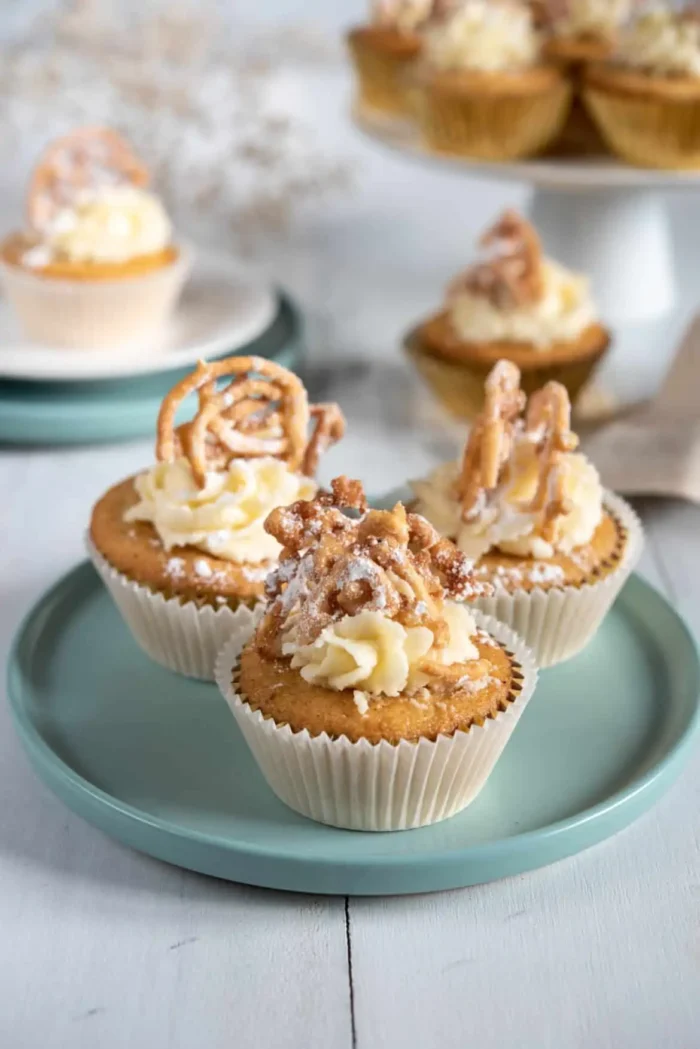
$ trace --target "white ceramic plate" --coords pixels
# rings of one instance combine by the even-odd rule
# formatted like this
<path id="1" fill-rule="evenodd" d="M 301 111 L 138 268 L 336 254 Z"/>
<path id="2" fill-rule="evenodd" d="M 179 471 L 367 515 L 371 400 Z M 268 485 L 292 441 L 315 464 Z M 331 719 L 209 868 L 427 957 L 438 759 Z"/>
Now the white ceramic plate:
<path id="1" fill-rule="evenodd" d="M 39 381 L 95 380 L 127 377 L 186 367 L 199 359 L 234 352 L 254 339 L 269 327 L 275 315 L 277 299 L 273 288 L 248 274 L 242 264 L 231 258 L 197 250 L 192 271 L 175 314 L 156 343 L 110 349 L 90 350 L 72 350 L 30 342 L 22 333 L 7 303 L 0 300 L 0 377 Z"/>

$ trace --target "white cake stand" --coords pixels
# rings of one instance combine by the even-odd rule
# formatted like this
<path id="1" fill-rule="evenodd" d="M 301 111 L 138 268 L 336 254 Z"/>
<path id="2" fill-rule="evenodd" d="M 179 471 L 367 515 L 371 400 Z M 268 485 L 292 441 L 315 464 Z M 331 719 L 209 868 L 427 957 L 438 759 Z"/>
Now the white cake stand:
<path id="1" fill-rule="evenodd" d="M 437 154 L 423 147 L 414 128 L 408 123 L 380 120 L 356 111 L 353 115 L 354 124 L 372 140 L 408 157 L 461 172 L 468 176 L 532 184 L 534 189 L 529 212 L 541 235 L 548 254 L 572 268 L 588 274 L 602 317 L 615 331 L 615 379 L 611 396 L 624 404 L 649 396 L 666 370 L 675 347 L 678 303 L 674 250 L 665 194 L 670 190 L 700 190 L 700 172 L 673 172 L 638 169 L 609 158 L 572 160 L 545 158 L 512 163 L 487 162 Z M 646 342 L 653 346 L 653 359 L 643 351 Z M 659 332 L 665 333 L 664 345 L 659 347 Z M 606 385 L 611 370 L 606 366 Z"/>

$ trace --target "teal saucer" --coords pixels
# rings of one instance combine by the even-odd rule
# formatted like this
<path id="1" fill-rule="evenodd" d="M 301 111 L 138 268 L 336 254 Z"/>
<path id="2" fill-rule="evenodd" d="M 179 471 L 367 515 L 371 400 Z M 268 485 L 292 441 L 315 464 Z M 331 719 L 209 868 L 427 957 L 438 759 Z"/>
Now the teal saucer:
<path id="1" fill-rule="evenodd" d="M 86 563 L 72 570 L 37 603 L 19 631 L 9 658 L 9 696 L 17 732 L 38 775 L 70 808 L 114 838 L 162 860 L 217 877 L 273 888 L 315 893 L 379 895 L 433 891 L 481 883 L 552 863 L 609 837 L 641 815 L 669 788 L 685 763 L 698 732 L 700 671 L 695 645 L 685 625 L 665 599 L 638 577 L 631 578 L 592 644 L 573 661 L 543 673 L 536 694 L 481 796 L 463 813 L 435 827 L 394 834 L 364 834 L 333 829 L 304 819 L 280 803 L 263 781 L 225 703 L 214 686 L 190 681 L 158 667 L 137 648 L 92 567 Z"/>
<path id="2" fill-rule="evenodd" d="M 28 444 L 70 444 L 122 440 L 152 436 L 155 419 L 163 397 L 168 390 L 192 369 L 186 368 L 126 379 L 84 381 L 38 382 L 8 379 L 0 381 L 0 442 Z M 281 295 L 277 314 L 269 328 L 248 345 L 239 349 L 237 354 L 252 354 L 273 359 L 278 363 L 297 371 L 303 355 L 303 334 L 300 314 L 290 299 Z M 191 410 L 186 401 L 182 409 L 184 419 Z"/>

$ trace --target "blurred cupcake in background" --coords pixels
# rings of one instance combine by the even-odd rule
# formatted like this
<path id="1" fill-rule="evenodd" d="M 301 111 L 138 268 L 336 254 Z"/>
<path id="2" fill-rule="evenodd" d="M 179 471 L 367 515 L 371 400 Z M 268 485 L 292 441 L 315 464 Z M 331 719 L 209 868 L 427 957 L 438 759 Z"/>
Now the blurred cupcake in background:
<path id="1" fill-rule="evenodd" d="M 407 116 L 410 110 L 406 75 L 421 54 L 424 31 L 433 19 L 442 17 L 447 10 L 453 6 L 456 0 L 376 0 L 372 5 L 370 23 L 350 30 L 347 40 L 358 78 L 358 96 L 360 105 L 372 112 L 393 116 Z"/>
<path id="2" fill-rule="evenodd" d="M 546 54 L 574 68 L 582 64 L 606 59 L 613 53 L 621 30 L 631 15 L 635 0 L 551 0 L 549 7 L 550 36 L 546 44 Z"/>
<path id="3" fill-rule="evenodd" d="M 599 154 L 606 151 L 605 143 L 583 102 L 582 91 L 582 80 L 585 69 L 590 63 L 605 60 L 614 52 L 620 31 L 631 15 L 634 0 L 551 0 L 548 5 L 549 19 L 549 36 L 544 48 L 547 57 L 559 64 L 571 79 L 574 92 L 572 108 L 561 135 L 553 147 L 556 152 L 569 155 Z"/>
<path id="4" fill-rule="evenodd" d="M 515 0 L 465 0 L 449 16 L 427 30 L 414 99 L 417 115 L 425 145 L 438 151 L 482 159 L 506 161 L 534 155 L 544 150 L 559 134 L 568 113 L 571 91 L 567 78 L 557 66 L 543 57 L 541 43 L 529 5 Z"/>
<path id="5" fill-rule="evenodd" d="M 522 372 L 523 391 L 529 393 L 554 378 L 565 386 L 573 400 L 609 346 L 611 337 L 599 319 L 587 278 L 544 256 L 537 232 L 525 219 L 511 209 L 481 238 L 482 257 L 449 285 L 443 309 L 418 326 L 407 338 L 407 349 L 439 396 L 455 414 L 470 417 L 481 408 L 484 379 L 495 363 L 502 358 L 514 362 Z"/>
<path id="6" fill-rule="evenodd" d="M 615 54 L 608 60 L 589 67 L 585 77 L 585 99 L 609 147 L 630 163 L 646 167 L 669 169 L 694 169 L 700 167 L 700 15 L 697 8 L 673 9 L 664 5 L 657 5 L 637 16 L 620 36 Z"/>
<path id="7" fill-rule="evenodd" d="M 0 247 L 0 275 L 4 289 L 28 336 L 46 344 L 79 349 L 118 347 L 156 336 L 173 308 L 188 272 L 188 253 L 174 241 L 171 222 L 159 198 L 147 190 L 149 173 L 126 141 L 110 128 L 82 128 L 52 143 L 38 162 L 27 192 L 27 229 L 8 235 Z"/>

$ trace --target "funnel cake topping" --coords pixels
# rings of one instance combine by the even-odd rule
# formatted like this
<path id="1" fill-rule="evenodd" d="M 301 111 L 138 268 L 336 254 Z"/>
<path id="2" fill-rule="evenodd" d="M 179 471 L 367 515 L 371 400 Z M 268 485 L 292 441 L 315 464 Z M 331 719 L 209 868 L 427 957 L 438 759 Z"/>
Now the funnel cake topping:
<path id="1" fill-rule="evenodd" d="M 475 580 L 472 561 L 459 552 L 451 542 L 441 538 L 429 523 L 399 503 L 390 511 L 368 510 L 361 483 L 340 477 L 333 482 L 331 492 L 321 492 L 315 499 L 272 511 L 265 526 L 283 547 L 278 570 L 269 577 L 267 589 L 270 604 L 256 635 L 255 646 L 265 658 L 273 659 L 327 642 L 328 628 L 338 628 L 350 618 L 357 620 L 366 613 L 377 613 L 381 621 L 390 620 L 404 628 L 408 635 L 418 627 L 425 635 L 424 652 L 411 670 L 447 682 L 470 676 L 481 679 L 485 672 L 478 659 L 460 665 L 443 662 L 440 654 L 453 643 L 449 620 L 450 600 L 468 601 L 491 590 Z"/>
<path id="2" fill-rule="evenodd" d="M 157 458 L 162 461 L 173 461 L 181 456 L 189 460 L 195 482 L 203 489 L 209 471 L 225 469 L 233 459 L 271 457 L 284 461 L 290 470 L 312 476 L 325 449 L 343 437 L 345 426 L 344 418 L 337 404 L 320 404 L 309 407 L 304 386 L 295 375 L 271 361 L 255 357 L 232 357 L 209 364 L 200 361 L 195 371 L 174 387 L 164 400 L 158 419 Z M 195 391 L 198 397 L 198 409 L 193 421 L 175 428 L 175 417 L 182 400 Z M 217 390 L 217 379 L 233 376 L 226 388 Z M 308 437 L 309 422 L 313 430 Z"/>

